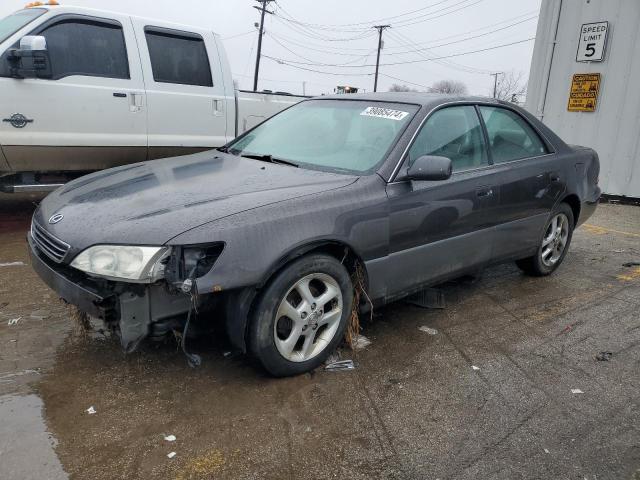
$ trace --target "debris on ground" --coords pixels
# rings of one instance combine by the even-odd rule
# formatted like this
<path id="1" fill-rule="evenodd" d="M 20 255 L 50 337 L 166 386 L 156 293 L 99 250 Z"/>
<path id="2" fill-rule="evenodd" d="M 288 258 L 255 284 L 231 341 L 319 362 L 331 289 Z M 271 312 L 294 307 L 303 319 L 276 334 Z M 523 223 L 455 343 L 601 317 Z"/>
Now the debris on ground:
<path id="1" fill-rule="evenodd" d="M 95 406 L 91 406 L 85 411 L 90 415 L 97 413 L 94 407 Z"/>
<path id="2" fill-rule="evenodd" d="M 604 352 L 599 352 L 595 357 L 596 360 L 599 361 L 609 361 L 611 358 L 613 354 L 612 352 L 602 351 Z"/>
<path id="3" fill-rule="evenodd" d="M 164 440 L 169 442 L 173 442 L 176 441 L 176 436 L 174 435 L 166 435 L 168 436 L 164 436 Z"/>
<path id="4" fill-rule="evenodd" d="M 19 318 L 10 319 L 8 322 L 8 326 L 13 326 L 18 324 L 18 322 L 23 318 L 21 317 L 17 317 Z"/>
<path id="5" fill-rule="evenodd" d="M 423 308 L 432 309 L 444 309 L 446 306 L 445 296 L 443 291 L 435 288 L 428 288 L 406 298 L 403 302 Z"/>
<path id="6" fill-rule="evenodd" d="M 628 268 L 640 266 L 640 262 L 627 262 L 622 265 L 623 267 L 627 267 Z"/>
<path id="7" fill-rule="evenodd" d="M 167 454 L 167 457 L 170 459 L 174 458 L 176 456 L 176 452 L 171 452 Z"/>
<path id="8" fill-rule="evenodd" d="M 0 263 L 0 267 L 21 266 L 25 266 L 25 263 L 20 261 L 18 261 L 16 262 Z"/>
<path id="9" fill-rule="evenodd" d="M 430 335 L 437 335 L 438 333 L 438 331 L 436 329 L 425 326 L 421 326 L 417 329 Z"/>
<path id="10" fill-rule="evenodd" d="M 359 334 L 352 339 L 351 348 L 354 350 L 361 350 L 371 345 L 372 342 L 366 337 L 363 335 Z"/>
<path id="11" fill-rule="evenodd" d="M 341 360 L 341 351 L 337 348 L 326 360 L 324 365 L 328 365 L 337 362 Z"/>
<path id="12" fill-rule="evenodd" d="M 347 344 L 351 346 L 352 350 L 355 350 L 354 345 L 354 340 L 360 337 L 361 326 L 360 325 L 360 310 L 361 300 L 364 296 L 369 305 L 370 311 L 370 320 L 372 323 L 374 314 L 373 305 L 365 289 L 365 274 L 361 264 L 356 262 L 354 273 L 351 276 L 352 283 L 354 286 L 354 295 L 352 305 L 352 309 L 350 315 L 349 322 L 344 338 Z"/>
<path id="13" fill-rule="evenodd" d="M 550 454 L 550 451 L 548 449 L 544 448 L 544 452 L 547 454 Z"/>
<path id="14" fill-rule="evenodd" d="M 333 371 L 352 370 L 356 368 L 356 366 L 353 360 L 343 360 L 330 363 L 325 366 L 325 370 L 329 371 Z"/>
<path id="15" fill-rule="evenodd" d="M 584 392 L 582 390 L 578 389 L 571 389 L 571 393 L 574 394 L 583 394 Z"/>
<path id="16" fill-rule="evenodd" d="M 474 365 L 472 365 L 471 368 L 475 371 L 479 371 L 480 369 L 481 368 Z"/>

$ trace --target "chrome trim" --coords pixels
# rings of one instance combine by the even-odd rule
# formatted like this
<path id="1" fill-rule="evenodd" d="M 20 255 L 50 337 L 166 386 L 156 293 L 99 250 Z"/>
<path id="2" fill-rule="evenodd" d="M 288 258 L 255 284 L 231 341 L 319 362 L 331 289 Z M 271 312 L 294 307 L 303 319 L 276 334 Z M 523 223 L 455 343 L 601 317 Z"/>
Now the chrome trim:
<path id="1" fill-rule="evenodd" d="M 61 263 L 66 257 L 71 247 L 70 245 L 54 236 L 40 225 L 34 220 L 32 220 L 30 232 L 31 237 L 39 250 L 57 263 Z"/>
<path id="2" fill-rule="evenodd" d="M 59 183 L 61 184 L 43 184 L 21 185 L 14 185 L 12 188 L 15 193 L 28 192 L 48 192 L 53 191 L 65 184 Z"/>
<path id="3" fill-rule="evenodd" d="M 551 147 L 552 152 L 534 157 L 527 157 L 497 164 L 493 164 L 463 171 L 464 172 L 455 172 L 452 174 L 460 173 L 464 173 L 498 165 L 504 165 L 523 160 L 528 160 L 550 155 L 557 153 L 555 147 L 541 131 L 519 112 L 508 105 L 505 105 L 496 101 L 495 102 L 487 101 L 459 100 L 461 101 L 455 101 L 442 103 L 431 109 L 420 123 L 402 154 L 387 183 L 389 184 L 393 183 L 404 161 L 406 156 L 424 125 L 434 112 L 440 109 L 448 106 L 463 105 L 480 106 L 480 105 L 492 107 L 503 108 L 510 110 L 519 115 L 539 136 L 543 138 L 547 148 Z"/>

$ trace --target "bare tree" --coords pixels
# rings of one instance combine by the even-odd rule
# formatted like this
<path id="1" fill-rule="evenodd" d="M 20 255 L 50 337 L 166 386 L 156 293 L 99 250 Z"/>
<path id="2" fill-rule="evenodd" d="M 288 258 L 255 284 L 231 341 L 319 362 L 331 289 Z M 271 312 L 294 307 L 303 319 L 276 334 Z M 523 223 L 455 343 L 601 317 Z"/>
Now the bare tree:
<path id="1" fill-rule="evenodd" d="M 418 92 L 418 90 L 412 88 L 407 86 L 407 85 L 394 84 L 389 88 L 389 92 Z"/>
<path id="2" fill-rule="evenodd" d="M 496 93 L 495 98 L 514 103 L 521 103 L 526 95 L 527 91 L 527 81 L 522 72 L 516 74 L 514 71 L 510 71 L 503 74 L 499 75 L 496 88 Z"/>
<path id="3" fill-rule="evenodd" d="M 429 89 L 429 93 L 438 93 L 458 95 L 466 95 L 468 92 L 467 86 L 463 83 L 458 81 L 452 80 L 440 80 L 432 85 Z"/>

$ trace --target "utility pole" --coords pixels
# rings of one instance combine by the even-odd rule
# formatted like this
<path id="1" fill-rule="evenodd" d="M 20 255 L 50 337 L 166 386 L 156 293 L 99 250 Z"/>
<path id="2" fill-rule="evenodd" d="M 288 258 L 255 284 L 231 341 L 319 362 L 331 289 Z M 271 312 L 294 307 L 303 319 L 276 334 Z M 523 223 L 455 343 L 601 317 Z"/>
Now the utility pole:
<path id="1" fill-rule="evenodd" d="M 254 75 L 254 84 L 253 91 L 256 92 L 258 87 L 258 82 L 260 63 L 261 56 L 262 40 L 264 29 L 264 21 L 266 13 L 273 14 L 273 12 L 266 10 L 267 5 L 274 0 L 255 0 L 262 5 L 259 7 L 255 6 L 252 8 L 255 8 L 261 12 L 261 17 L 259 29 L 259 34 L 257 50 L 256 63 Z"/>
<path id="2" fill-rule="evenodd" d="M 302 85 L 303 96 L 306 96 L 306 83 L 308 82 L 304 81 L 303 80 Z"/>
<path id="3" fill-rule="evenodd" d="M 495 73 L 491 73 L 490 76 L 494 76 L 494 83 L 493 98 L 496 98 L 497 92 L 497 81 L 498 75 L 502 75 L 505 73 L 503 72 L 497 72 Z"/>
<path id="4" fill-rule="evenodd" d="M 374 86 L 374 92 L 377 92 L 378 77 L 379 69 L 380 57 L 382 46 L 382 34 L 384 30 L 391 27 L 391 25 L 380 25 L 372 27 L 378 30 L 378 44 L 377 55 L 375 75 Z"/>

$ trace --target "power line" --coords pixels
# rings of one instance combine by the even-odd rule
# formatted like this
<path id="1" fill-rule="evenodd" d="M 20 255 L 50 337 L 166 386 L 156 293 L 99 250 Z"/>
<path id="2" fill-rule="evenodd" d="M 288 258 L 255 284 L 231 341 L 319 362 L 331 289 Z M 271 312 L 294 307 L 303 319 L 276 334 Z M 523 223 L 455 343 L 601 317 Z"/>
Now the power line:
<path id="1" fill-rule="evenodd" d="M 354 47 L 321 45 L 310 43 L 305 40 L 305 43 L 299 43 L 304 40 L 299 39 L 295 39 L 280 33 L 266 32 L 271 36 L 306 49 L 334 55 L 345 56 L 353 56 L 357 53 L 344 53 L 348 51 L 355 52 L 369 51 L 371 48 L 360 48 Z M 414 47 L 422 47 L 429 44 L 431 48 L 436 48 L 444 45 L 432 45 L 432 44 L 453 38 L 480 31 L 510 22 L 535 13 L 535 11 L 531 11 L 524 14 L 508 18 L 499 22 L 487 25 L 462 33 L 455 34 L 442 37 L 425 42 L 413 42 Z M 406 47 L 402 46 L 392 46 L 385 46 L 385 50 L 394 50 Z M 331 49 L 339 49 L 339 51 L 334 51 Z M 536 18 L 536 15 L 530 19 Z M 396 52 L 399 53 L 406 53 L 404 52 Z"/>
<path id="2" fill-rule="evenodd" d="M 504 44 L 497 45 L 490 47 L 464 52 L 457 53 L 438 57 L 427 58 L 420 60 L 405 61 L 401 62 L 383 63 L 379 66 L 389 66 L 409 64 L 426 62 L 427 61 L 434 61 L 451 58 L 489 51 L 535 40 L 535 37 L 529 38 Z M 306 65 L 318 65 L 314 63 L 308 63 L 295 61 L 287 59 L 282 59 L 271 57 L 268 58 L 276 61 L 280 61 L 293 64 Z M 344 65 L 334 64 L 326 64 L 323 66 L 338 67 L 344 67 Z M 359 67 L 372 67 L 376 64 L 366 64 Z"/>
<path id="3" fill-rule="evenodd" d="M 246 32 L 237 34 L 227 37 L 222 37 L 222 40 L 226 41 L 229 40 L 240 37 L 255 33 L 255 30 L 251 30 Z"/>

